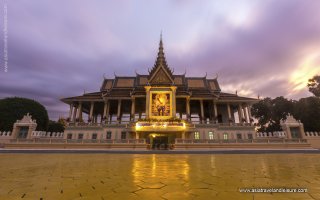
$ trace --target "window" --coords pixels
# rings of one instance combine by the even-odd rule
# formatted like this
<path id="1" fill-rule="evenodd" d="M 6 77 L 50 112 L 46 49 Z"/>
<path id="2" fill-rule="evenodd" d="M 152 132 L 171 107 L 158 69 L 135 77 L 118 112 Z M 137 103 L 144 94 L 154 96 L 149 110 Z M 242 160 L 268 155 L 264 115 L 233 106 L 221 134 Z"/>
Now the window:
<path id="1" fill-rule="evenodd" d="M 194 139 L 200 139 L 200 135 L 199 132 L 194 132 Z"/>
<path id="2" fill-rule="evenodd" d="M 72 139 L 72 134 L 70 133 L 68 134 L 67 135 L 67 139 Z"/>
<path id="3" fill-rule="evenodd" d="M 238 133 L 237 135 L 237 139 L 242 139 L 242 137 L 241 133 Z"/>
<path id="4" fill-rule="evenodd" d="M 228 139 L 228 134 L 226 133 L 223 134 L 223 139 L 226 140 Z"/>
<path id="5" fill-rule="evenodd" d="M 112 132 L 110 131 L 108 131 L 106 137 L 106 139 L 111 139 L 112 137 Z"/>
<path id="6" fill-rule="evenodd" d="M 213 140 L 214 139 L 214 135 L 213 132 L 210 131 L 208 134 L 210 140 Z"/>
<path id="7" fill-rule="evenodd" d="M 121 132 L 121 139 L 126 139 L 126 132 Z"/>
<path id="8" fill-rule="evenodd" d="M 81 139 L 79 140 L 83 139 L 83 134 L 81 132 L 78 136 L 78 139 Z"/>
<path id="9" fill-rule="evenodd" d="M 248 139 L 253 139 L 253 136 L 250 132 L 248 135 Z"/>
<path id="10" fill-rule="evenodd" d="M 92 134 L 92 139 L 95 140 L 97 139 L 97 134 L 95 133 Z"/>

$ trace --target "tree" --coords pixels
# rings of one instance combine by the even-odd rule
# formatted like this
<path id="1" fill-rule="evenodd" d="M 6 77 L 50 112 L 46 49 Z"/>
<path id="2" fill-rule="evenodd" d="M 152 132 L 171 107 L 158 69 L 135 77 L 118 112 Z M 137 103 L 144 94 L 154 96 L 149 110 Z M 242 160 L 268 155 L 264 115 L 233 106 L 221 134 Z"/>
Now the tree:
<path id="1" fill-rule="evenodd" d="M 259 125 L 258 131 L 265 132 L 281 131 L 281 127 L 280 124 L 281 120 L 285 120 L 287 116 L 289 113 L 293 113 L 294 109 L 294 103 L 292 100 L 288 100 L 281 96 L 274 99 L 268 98 L 266 98 L 255 104 L 252 107 L 251 113 L 257 120 L 258 118 L 258 127 Z"/>
<path id="2" fill-rule="evenodd" d="M 32 116 L 32 119 L 35 119 L 37 124 L 37 130 L 47 130 L 48 122 L 49 120 L 47 111 L 43 105 L 42 106 L 39 102 L 29 99 L 16 97 L 12 97 L 10 98 L 0 99 L 0 130 L 3 131 L 12 131 L 13 125 L 16 121 L 22 119 L 22 117 L 28 113 Z"/>
<path id="3" fill-rule="evenodd" d="M 315 95 L 316 97 L 320 97 L 320 75 L 317 75 L 315 76 L 311 79 L 308 80 L 308 84 L 307 85 L 309 89 L 309 91 Z"/>
<path id="4" fill-rule="evenodd" d="M 51 132 L 64 132 L 64 128 L 65 129 L 63 125 L 63 124 L 58 121 L 59 122 L 51 121 L 50 119 L 48 126 L 48 130 L 46 131 Z"/>
<path id="5" fill-rule="evenodd" d="M 293 114 L 294 117 L 299 120 L 304 124 L 305 131 L 320 131 L 320 99 L 316 97 L 306 97 L 308 98 L 303 98 L 298 101 L 295 105 L 295 111 Z"/>
<path id="6" fill-rule="evenodd" d="M 261 127 L 257 130 L 263 132 L 266 130 L 267 125 L 269 122 L 271 118 L 272 103 L 272 99 L 270 98 L 265 98 L 252 106 L 251 110 L 252 116 L 258 119 L 258 125 Z"/>

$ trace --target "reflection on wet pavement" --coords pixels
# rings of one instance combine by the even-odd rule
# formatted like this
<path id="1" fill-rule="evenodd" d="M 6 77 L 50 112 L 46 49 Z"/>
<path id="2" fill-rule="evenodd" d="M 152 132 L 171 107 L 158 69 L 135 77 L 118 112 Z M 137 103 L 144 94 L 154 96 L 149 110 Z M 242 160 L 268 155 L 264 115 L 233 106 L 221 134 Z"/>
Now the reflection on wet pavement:
<path id="1" fill-rule="evenodd" d="M 54 200 L 63 199 L 97 199 L 101 200 L 114 199 L 218 199 L 256 200 L 273 199 L 279 200 L 300 199 L 320 199 L 320 155 L 314 154 L 292 154 L 218 155 L 180 155 L 112 154 L 0 154 L 0 199 L 30 199 L 45 200 L 50 199 Z M 308 193 L 240 193 L 238 188 L 308 188 Z"/>

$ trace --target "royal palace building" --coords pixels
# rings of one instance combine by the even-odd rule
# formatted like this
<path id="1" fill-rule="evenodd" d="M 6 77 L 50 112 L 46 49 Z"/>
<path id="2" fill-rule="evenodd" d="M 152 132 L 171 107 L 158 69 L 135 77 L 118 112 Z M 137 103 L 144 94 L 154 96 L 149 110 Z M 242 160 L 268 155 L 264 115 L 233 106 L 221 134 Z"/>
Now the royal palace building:
<path id="1" fill-rule="evenodd" d="M 222 92 L 219 85 L 217 77 L 212 79 L 206 77 L 188 77 L 184 74 L 174 74 L 173 69 L 169 68 L 165 57 L 162 39 L 160 39 L 158 54 L 154 65 L 148 74 L 137 74 L 133 76 L 116 76 L 112 79 L 104 79 L 99 92 L 87 93 L 80 96 L 71 97 L 60 99 L 70 106 L 68 125 L 64 134 L 65 139 L 115 140 L 142 139 L 153 148 L 172 145 L 180 140 L 189 139 L 225 140 L 234 139 L 255 139 L 255 129 L 251 115 L 250 108 L 258 99 L 243 97 L 233 94 Z"/>

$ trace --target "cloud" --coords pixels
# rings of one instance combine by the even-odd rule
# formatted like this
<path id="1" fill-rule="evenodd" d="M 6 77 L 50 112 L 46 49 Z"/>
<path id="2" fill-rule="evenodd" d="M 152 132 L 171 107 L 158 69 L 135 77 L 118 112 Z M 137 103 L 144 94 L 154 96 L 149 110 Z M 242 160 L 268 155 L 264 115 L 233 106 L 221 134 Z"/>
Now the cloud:
<path id="1" fill-rule="evenodd" d="M 319 73 L 320 14 L 318 10 L 320 2 L 316 0 L 301 1 L 297 0 L 270 1 L 260 2 L 247 0 L 239 1 L 161 1 L 157 2 L 143 1 L 132 2 L 124 1 L 96 1 L 70 0 L 66 1 L 36 0 L 21 0 L 19 1 L 8 1 L 8 33 L 9 73 L 0 72 L 0 97 L 21 96 L 38 100 L 46 106 L 49 111 L 50 118 L 55 119 L 60 115 L 67 116 L 68 106 L 58 100 L 62 97 L 81 95 L 84 91 L 98 91 L 101 85 L 103 74 L 111 78 L 114 72 L 118 75 L 134 75 L 135 69 L 140 73 L 147 73 L 147 69 L 153 66 L 157 51 L 160 31 L 162 30 L 166 56 L 169 65 L 178 73 L 183 73 L 186 68 L 188 76 L 204 76 L 207 71 L 209 77 L 214 77 L 217 72 L 222 89 L 234 93 L 237 89 L 239 95 L 256 97 L 258 93 L 263 96 L 286 96 L 290 98 L 299 98 L 309 94 L 302 81 L 312 74 L 306 72 Z M 294 90 L 297 83 L 298 89 Z M 3 39 L 0 44 L 3 47 Z M 0 35 L 3 38 L 3 31 Z"/>

